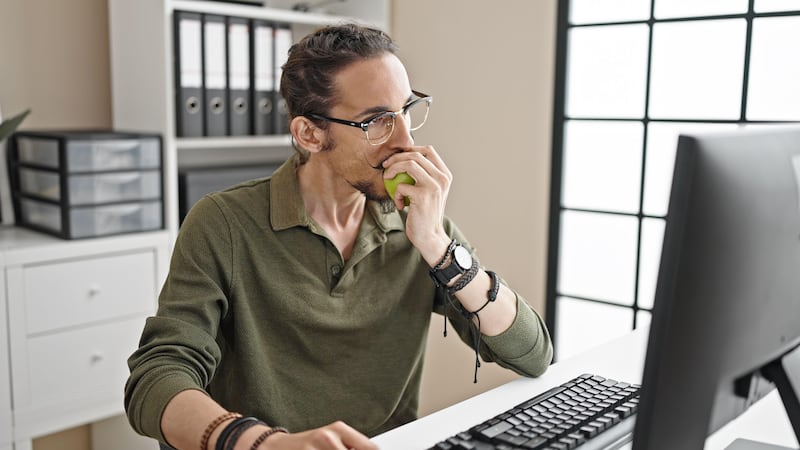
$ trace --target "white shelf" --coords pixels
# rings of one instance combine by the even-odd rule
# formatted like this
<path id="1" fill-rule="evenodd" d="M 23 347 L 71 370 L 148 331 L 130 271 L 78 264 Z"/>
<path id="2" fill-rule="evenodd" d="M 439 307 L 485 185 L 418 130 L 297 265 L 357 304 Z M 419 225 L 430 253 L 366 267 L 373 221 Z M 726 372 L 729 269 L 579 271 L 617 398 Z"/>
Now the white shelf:
<path id="1" fill-rule="evenodd" d="M 233 16 L 238 16 L 293 24 L 314 25 L 321 26 L 356 20 L 354 18 L 309 12 L 308 13 L 282 9 L 229 3 L 204 1 L 180 0 L 173 0 L 169 6 L 171 10 L 176 10 Z"/>
<path id="2" fill-rule="evenodd" d="M 247 136 L 213 137 L 183 138 L 176 138 L 176 148 L 179 150 L 196 149 L 209 149 L 242 148 L 286 147 L 291 145 L 290 135 L 270 135 L 268 136 Z"/>

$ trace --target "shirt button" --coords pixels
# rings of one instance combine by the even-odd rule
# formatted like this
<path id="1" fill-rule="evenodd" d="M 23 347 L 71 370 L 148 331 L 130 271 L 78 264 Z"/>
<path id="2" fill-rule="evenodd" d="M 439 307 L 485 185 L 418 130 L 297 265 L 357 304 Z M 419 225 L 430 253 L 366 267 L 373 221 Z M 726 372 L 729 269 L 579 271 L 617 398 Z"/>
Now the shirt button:
<path id="1" fill-rule="evenodd" d="M 338 277 L 341 273 L 342 267 L 339 265 L 335 265 L 331 266 L 331 273 L 334 277 Z"/>

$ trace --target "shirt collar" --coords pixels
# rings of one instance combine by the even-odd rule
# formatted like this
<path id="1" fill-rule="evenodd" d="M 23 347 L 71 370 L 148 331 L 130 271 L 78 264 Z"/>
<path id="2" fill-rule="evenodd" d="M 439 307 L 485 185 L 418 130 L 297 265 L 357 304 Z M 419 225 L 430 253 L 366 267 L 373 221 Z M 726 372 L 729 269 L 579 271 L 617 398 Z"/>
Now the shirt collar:
<path id="1" fill-rule="evenodd" d="M 299 164 L 299 156 L 294 154 L 271 175 L 269 194 L 270 198 L 270 220 L 273 230 L 278 231 L 298 226 L 313 227 L 312 222 L 305 209 L 299 186 L 297 175 L 297 168 Z M 374 201 L 367 201 L 367 211 L 372 217 L 377 226 L 384 232 L 395 230 L 402 230 L 404 226 L 404 221 L 399 212 L 383 213 L 378 203 Z"/>

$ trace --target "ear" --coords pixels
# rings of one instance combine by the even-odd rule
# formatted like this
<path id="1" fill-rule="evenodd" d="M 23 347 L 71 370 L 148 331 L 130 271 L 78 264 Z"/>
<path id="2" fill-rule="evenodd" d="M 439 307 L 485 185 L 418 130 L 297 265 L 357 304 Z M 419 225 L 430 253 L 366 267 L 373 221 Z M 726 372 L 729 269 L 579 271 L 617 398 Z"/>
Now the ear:
<path id="1" fill-rule="evenodd" d="M 316 126 L 312 120 L 302 116 L 295 116 L 290 123 L 290 130 L 295 140 L 300 147 L 312 153 L 317 153 L 323 148 L 325 141 L 325 131 Z"/>

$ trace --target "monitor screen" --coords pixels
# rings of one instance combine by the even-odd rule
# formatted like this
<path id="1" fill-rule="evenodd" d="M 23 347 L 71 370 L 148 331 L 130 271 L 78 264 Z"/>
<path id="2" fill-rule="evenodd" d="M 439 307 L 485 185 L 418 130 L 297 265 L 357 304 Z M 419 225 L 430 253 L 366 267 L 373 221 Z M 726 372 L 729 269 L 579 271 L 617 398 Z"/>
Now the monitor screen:
<path id="1" fill-rule="evenodd" d="M 800 385 L 800 201 L 800 128 L 786 128 L 763 131 L 747 130 L 731 134 L 680 136 L 642 384 L 642 395 L 634 435 L 634 449 L 702 449 L 708 435 L 746 410 L 751 404 L 776 387 L 762 375 L 767 365 L 771 370 L 769 380 L 779 378 L 778 387 L 796 434 L 800 434 L 800 412 L 796 402 Z"/>

